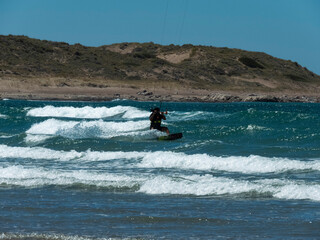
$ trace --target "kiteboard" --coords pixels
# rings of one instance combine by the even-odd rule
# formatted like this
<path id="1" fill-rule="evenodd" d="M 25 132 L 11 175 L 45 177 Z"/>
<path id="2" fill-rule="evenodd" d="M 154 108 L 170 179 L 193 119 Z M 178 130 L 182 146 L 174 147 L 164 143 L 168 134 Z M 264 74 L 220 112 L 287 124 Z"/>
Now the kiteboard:
<path id="1" fill-rule="evenodd" d="M 179 139 L 183 137 L 182 133 L 174 133 L 169 135 L 163 136 L 161 136 L 156 139 L 160 140 L 174 140 Z"/>

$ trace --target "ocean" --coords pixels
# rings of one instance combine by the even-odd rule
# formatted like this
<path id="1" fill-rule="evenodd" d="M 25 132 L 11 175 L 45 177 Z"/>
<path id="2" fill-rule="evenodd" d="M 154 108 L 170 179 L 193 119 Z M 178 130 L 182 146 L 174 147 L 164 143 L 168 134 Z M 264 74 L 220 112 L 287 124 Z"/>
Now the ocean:
<path id="1" fill-rule="evenodd" d="M 187 239 L 320 239 L 320 104 L 312 103 L 185 103 L 163 102 L 160 108 L 169 110 L 163 125 L 168 127 L 171 133 L 183 132 L 183 138 L 175 141 L 160 141 L 156 138 L 164 134 L 149 128 L 150 109 L 161 103 L 120 100 L 108 102 L 65 102 L 2 100 L 0 104 L 0 239 Z"/>

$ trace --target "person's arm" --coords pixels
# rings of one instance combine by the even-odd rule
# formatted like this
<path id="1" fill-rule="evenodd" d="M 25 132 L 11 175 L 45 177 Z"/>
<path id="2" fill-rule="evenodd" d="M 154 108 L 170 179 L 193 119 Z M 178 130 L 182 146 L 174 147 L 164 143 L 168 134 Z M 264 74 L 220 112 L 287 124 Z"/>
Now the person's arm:
<path id="1" fill-rule="evenodd" d="M 164 112 L 160 112 L 161 116 L 162 119 L 165 120 L 166 120 L 165 114 L 168 114 L 167 110 Z"/>
<path id="2" fill-rule="evenodd" d="M 161 112 L 162 115 L 167 114 L 168 114 L 168 113 L 167 109 L 165 112 Z"/>

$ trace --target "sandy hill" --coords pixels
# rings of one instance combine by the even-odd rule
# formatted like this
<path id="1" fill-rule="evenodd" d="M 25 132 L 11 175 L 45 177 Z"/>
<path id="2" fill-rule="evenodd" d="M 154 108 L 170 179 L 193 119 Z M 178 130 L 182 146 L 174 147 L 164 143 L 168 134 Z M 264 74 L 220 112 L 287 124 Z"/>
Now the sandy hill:
<path id="1" fill-rule="evenodd" d="M 320 77 L 298 63 L 273 57 L 261 52 L 253 52 L 235 49 L 188 45 L 179 46 L 173 45 L 164 46 L 152 43 L 122 43 L 97 47 L 88 47 L 78 44 L 70 45 L 66 43 L 34 39 L 23 36 L 10 36 L 0 36 L 0 78 L 3 86 L 15 88 L 22 92 L 24 88 L 20 83 L 25 83 L 26 88 L 32 88 L 32 84 L 43 87 L 88 87 L 92 88 L 125 87 L 136 89 L 167 89 L 172 91 L 187 90 L 225 91 L 236 93 L 259 93 L 278 94 L 282 93 L 303 95 L 304 94 L 317 94 L 320 89 Z"/>

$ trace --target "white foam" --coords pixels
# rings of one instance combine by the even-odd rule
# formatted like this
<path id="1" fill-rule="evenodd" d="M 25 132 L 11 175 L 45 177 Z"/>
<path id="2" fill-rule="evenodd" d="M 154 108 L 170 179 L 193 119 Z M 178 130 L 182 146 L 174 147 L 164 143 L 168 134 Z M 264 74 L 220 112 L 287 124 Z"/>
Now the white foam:
<path id="1" fill-rule="evenodd" d="M 93 171 L 81 170 L 59 170 L 57 169 L 51 170 L 39 168 L 25 168 L 21 166 L 10 166 L 8 167 L 0 167 L 0 184 L 16 185 L 20 186 L 29 187 L 36 187 L 48 185 L 62 185 L 83 184 L 92 185 L 100 187 L 132 187 L 147 179 L 142 176 L 132 176 Z"/>
<path id="2" fill-rule="evenodd" d="M 308 199 L 318 201 L 320 201 L 320 186 L 318 185 L 306 185 L 302 183 L 301 184 L 295 183 L 291 183 L 289 184 L 281 187 L 275 190 L 273 196 L 278 198 L 287 199 Z"/>
<path id="3" fill-rule="evenodd" d="M 266 130 L 264 131 L 268 130 L 272 130 L 271 129 L 264 127 L 256 125 L 248 125 L 246 129 L 246 130 L 251 131 Z"/>
<path id="4" fill-rule="evenodd" d="M 25 142 L 30 143 L 36 143 L 38 144 L 43 142 L 52 137 L 53 136 L 43 135 L 37 135 L 27 134 L 27 136 L 25 138 Z"/>
<path id="5" fill-rule="evenodd" d="M 75 235 L 67 235 L 51 233 L 20 233 L 22 234 L 16 233 L 0 233 L 0 239 L 9 240 L 23 240 L 27 239 L 38 240 L 84 240 L 94 240 L 92 239 L 99 240 L 106 240 L 119 239 L 117 238 L 98 238 L 86 237 Z"/>
<path id="6" fill-rule="evenodd" d="M 245 173 L 276 173 L 288 171 L 300 171 L 311 170 L 320 171 L 320 160 L 318 159 L 307 161 L 301 161 L 282 158 L 270 158 L 252 155 L 247 157 L 234 156 L 226 157 L 217 157 L 204 154 L 196 154 L 188 155 L 184 153 L 176 153 L 167 151 L 147 152 L 138 152 L 134 151 L 126 152 L 121 151 L 107 152 L 90 151 L 78 152 L 73 150 L 69 151 L 59 151 L 38 147 L 11 147 L 4 145 L 0 145 L 0 158 L 19 158 L 42 159 L 48 159 L 66 161 L 77 159 L 77 161 L 97 161 L 121 159 L 137 159 L 135 167 L 142 168 L 172 168 L 210 171 L 214 170 Z"/>
<path id="7" fill-rule="evenodd" d="M 219 118 L 228 116 L 231 114 L 212 112 L 197 111 L 185 112 L 175 111 L 172 111 L 168 112 L 168 116 L 169 114 L 168 120 L 173 121 L 187 121 L 195 119 L 197 120 L 201 119 L 214 118 Z"/>
<path id="8" fill-rule="evenodd" d="M 27 112 L 27 116 L 40 117 L 50 117 L 73 118 L 78 118 L 93 119 L 106 118 L 118 115 L 123 113 L 123 118 L 131 119 L 136 118 L 145 118 L 149 116 L 149 114 L 147 111 L 143 111 L 131 106 L 118 106 L 107 108 L 109 107 L 98 107 L 94 108 L 88 106 L 79 108 L 73 107 L 55 107 L 50 105 L 44 107 L 31 109 Z"/>
<path id="9" fill-rule="evenodd" d="M 45 121 L 40 123 L 33 124 L 31 128 L 30 129 L 26 131 L 26 133 L 31 134 L 35 134 L 52 135 L 56 135 L 57 132 L 62 131 L 66 129 L 70 129 L 74 127 L 75 125 L 79 123 L 80 122 L 72 121 L 64 121 L 53 119 L 49 119 Z"/>
<path id="10" fill-rule="evenodd" d="M 298 181 L 274 179 L 269 180 L 265 179 L 253 181 L 231 179 L 224 177 L 217 177 L 207 174 L 202 176 L 198 175 L 190 175 L 192 176 L 180 175 L 169 176 L 146 174 L 144 175 L 138 172 L 131 171 L 131 175 L 126 172 L 126 174 L 113 174 L 101 171 L 85 170 L 46 169 L 42 168 L 27 168 L 19 165 L 9 166 L 0 167 L 0 184 L 5 184 L 29 187 L 37 187 L 47 185 L 69 185 L 78 183 L 106 187 L 127 187 L 140 186 L 138 191 L 148 194 L 188 194 L 201 196 L 208 195 L 241 194 L 247 194 L 251 192 L 270 195 L 277 198 L 286 199 L 308 199 L 320 201 L 320 186 L 315 184 L 308 184 L 303 181 Z M 4 145 L 0 145 L 0 154 L 1 158 L 25 158 L 64 161 L 69 161 L 74 160 L 75 166 L 80 166 L 82 161 L 102 161 L 120 159 L 132 159 L 137 161 L 129 164 L 133 168 L 140 168 L 144 161 L 153 158 L 158 167 L 159 163 L 157 157 L 164 152 L 98 152 L 89 150 L 84 152 L 70 151 L 59 151 L 36 147 L 11 147 Z M 179 154 L 176 154 L 171 160 L 179 158 Z M 162 168 L 165 165 L 160 164 Z"/>
<path id="11" fill-rule="evenodd" d="M 60 151 L 39 147 L 10 147 L 6 145 L 0 145 L 0 158 L 14 158 L 29 159 L 33 159 L 40 160 L 38 159 L 48 160 L 52 160 L 67 161 L 76 160 L 77 162 L 86 161 L 90 161 L 88 162 L 95 161 L 109 160 L 124 159 L 134 159 L 141 158 L 147 154 L 146 152 L 124 152 L 120 151 L 110 152 L 105 152 L 93 151 L 89 150 L 82 152 L 78 152 L 74 150 L 68 151 Z"/>
<path id="12" fill-rule="evenodd" d="M 39 123 L 34 124 L 30 129 L 26 131 L 27 134 L 36 135 L 42 135 L 61 136 L 69 138 L 88 138 L 92 137 L 109 138 L 117 136 L 130 135 L 135 135 L 139 131 L 149 128 L 149 121 L 137 121 L 115 122 L 106 122 L 101 120 L 93 121 L 66 121 L 54 119 L 49 119 Z"/>
<path id="13" fill-rule="evenodd" d="M 174 112 L 172 113 L 176 113 L 177 117 L 178 117 L 183 120 L 187 120 L 195 118 L 199 118 L 200 116 L 207 115 L 206 112 L 200 111 L 196 111 L 192 112 Z"/>
<path id="14" fill-rule="evenodd" d="M 64 161 L 73 160 L 71 159 L 81 158 L 83 155 L 83 153 L 80 153 L 73 150 L 67 152 L 65 151 L 58 151 L 45 148 L 37 147 L 11 147 L 4 145 L 0 145 L 0 157 L 2 158 L 6 158 L 37 159 L 51 159 L 53 160 L 58 159 Z"/>
<path id="15" fill-rule="evenodd" d="M 150 115 L 150 113 L 146 111 L 142 111 L 137 109 L 137 108 L 132 107 L 128 107 L 128 109 L 127 109 L 122 117 L 126 119 L 144 118 L 147 118 L 148 119 Z"/>
<path id="16" fill-rule="evenodd" d="M 320 185 L 309 185 L 303 182 L 288 181 L 274 180 L 260 180 L 251 182 L 244 180 L 237 180 L 221 177 L 214 177 L 210 175 L 198 176 L 200 175 L 193 175 L 191 176 L 181 176 L 174 178 L 170 178 L 163 176 L 159 176 L 153 179 L 147 181 L 140 187 L 139 192 L 150 194 L 176 194 L 204 196 L 206 195 L 247 194 L 256 193 L 283 199 L 308 199 L 316 201 L 320 201 Z"/>
<path id="17" fill-rule="evenodd" d="M 245 181 L 237 181 L 232 179 L 217 177 L 213 177 L 209 175 L 202 176 L 196 175 L 190 176 L 181 176 L 174 178 L 170 178 L 163 176 L 159 176 L 155 178 L 144 183 L 141 187 L 139 191 L 140 192 L 151 194 L 188 194 L 200 196 L 206 195 L 210 195 L 235 194 L 239 193 L 252 191 L 257 189 L 256 185 Z"/>
<path id="18" fill-rule="evenodd" d="M 0 114 L 0 118 L 7 118 L 7 115 Z"/>
<path id="19" fill-rule="evenodd" d="M 5 138 L 3 139 L 7 138 L 10 138 L 14 136 L 15 135 L 0 135 L 0 138 Z"/>
<path id="20" fill-rule="evenodd" d="M 188 155 L 184 153 L 164 152 L 154 152 L 156 153 L 149 154 L 145 156 L 139 165 L 139 167 L 150 168 L 175 168 L 184 169 L 207 170 L 217 170 L 233 172 L 250 173 L 265 173 L 303 170 L 315 170 L 320 171 L 320 161 L 301 161 L 284 158 L 271 158 L 253 155 L 246 157 L 241 156 L 219 157 L 212 156 L 205 154 L 198 154 Z"/>
<path id="21" fill-rule="evenodd" d="M 295 181 L 291 180 L 279 179 L 263 179 L 263 180 L 256 181 L 261 185 L 265 186 L 265 191 L 269 191 L 272 192 L 274 197 L 285 199 L 309 199 L 313 200 L 320 201 L 320 185 L 315 183 L 311 183 L 307 184 L 304 181 L 300 180 Z"/>
<path id="22" fill-rule="evenodd" d="M 320 201 L 320 186 L 315 184 L 311 185 L 302 181 L 282 180 L 276 179 L 251 181 L 245 180 L 239 180 L 223 177 L 215 177 L 209 174 L 203 175 L 181 175 L 169 176 L 135 173 L 127 174 L 121 174 L 109 173 L 105 171 L 79 170 L 49 169 L 39 168 L 28 168 L 18 165 L 12 166 L 0 167 L 0 184 L 13 185 L 27 187 L 40 187 L 50 185 L 66 186 L 76 184 L 82 184 L 100 187 L 127 188 L 137 188 L 135 191 L 147 194 L 167 194 L 190 195 L 202 196 L 213 195 L 238 195 L 238 194 L 251 196 L 252 194 L 256 196 L 260 194 L 263 196 L 270 196 L 282 199 L 308 199 L 316 201 Z"/>

